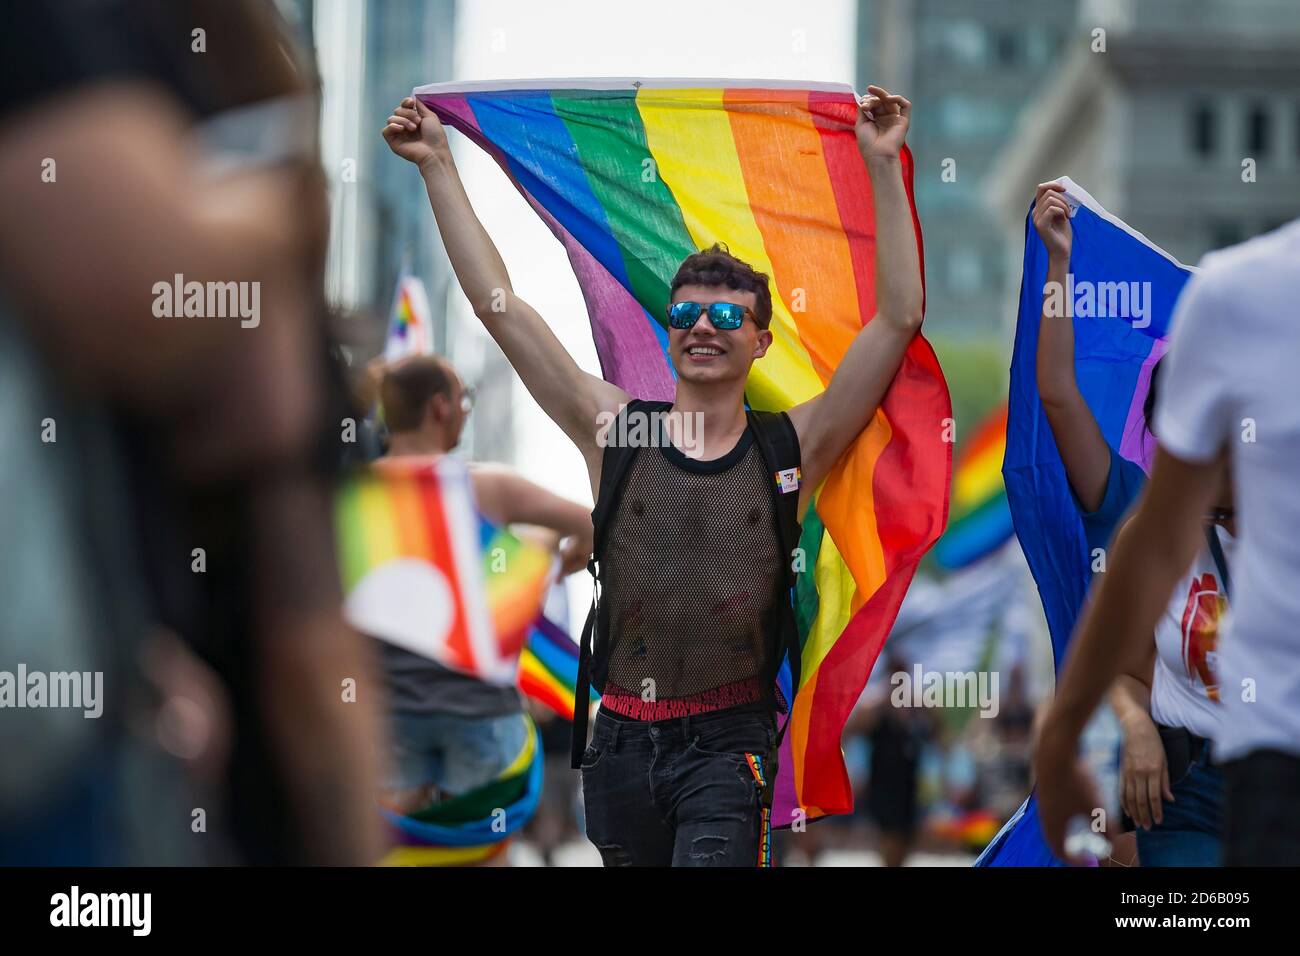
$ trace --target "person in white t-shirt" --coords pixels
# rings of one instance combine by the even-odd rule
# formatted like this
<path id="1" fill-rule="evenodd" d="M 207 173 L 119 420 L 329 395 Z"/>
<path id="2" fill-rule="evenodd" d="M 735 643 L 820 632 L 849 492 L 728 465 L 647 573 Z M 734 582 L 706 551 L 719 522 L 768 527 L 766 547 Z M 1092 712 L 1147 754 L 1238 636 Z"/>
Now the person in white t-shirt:
<path id="1" fill-rule="evenodd" d="M 1172 591 L 1203 544 L 1202 518 L 1217 493 L 1225 460 L 1230 466 L 1237 494 L 1239 540 L 1235 549 L 1232 633 L 1217 654 L 1221 717 L 1213 736 L 1215 760 L 1223 764 L 1226 794 L 1223 861 L 1230 865 L 1300 864 L 1300 634 L 1300 367 L 1300 223 L 1299 219 L 1277 231 L 1207 257 L 1179 300 L 1155 421 L 1160 444 L 1150 479 L 1134 515 L 1111 553 L 1110 568 L 1082 618 L 1053 704 L 1042 726 L 1035 760 L 1040 818 L 1050 848 L 1063 857 L 1066 826 L 1075 816 L 1089 817 L 1099 804 L 1092 782 L 1075 756 L 1079 732 L 1117 673 L 1135 669 Z"/>

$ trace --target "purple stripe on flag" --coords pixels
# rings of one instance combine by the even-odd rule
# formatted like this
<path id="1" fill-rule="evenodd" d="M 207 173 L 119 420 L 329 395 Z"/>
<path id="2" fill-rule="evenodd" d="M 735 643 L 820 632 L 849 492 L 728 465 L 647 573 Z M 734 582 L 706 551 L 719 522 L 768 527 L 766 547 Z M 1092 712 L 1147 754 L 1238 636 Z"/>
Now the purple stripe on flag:
<path id="1" fill-rule="evenodd" d="M 533 639 L 544 638 L 548 644 L 567 656 L 577 659 L 579 655 L 579 649 L 577 645 L 561 627 L 545 616 L 541 616 L 535 623 L 534 627 L 537 634 Z"/>
<path id="2" fill-rule="evenodd" d="M 1150 353 L 1144 361 L 1138 376 L 1119 451 L 1121 456 L 1138 464 L 1149 473 L 1156 443 L 1148 437 L 1143 409 L 1148 392 L 1152 368 L 1168 350 L 1168 338 L 1154 339 Z"/>
<path id="3" fill-rule="evenodd" d="M 780 746 L 778 766 L 780 770 L 776 776 L 771 818 L 773 827 L 784 828 L 791 826 L 795 821 L 795 813 L 801 809 L 795 789 L 792 748 L 790 728 L 787 727 Z M 785 715 L 786 722 L 790 719 L 789 715 Z M 790 768 L 787 773 L 783 768 Z"/>

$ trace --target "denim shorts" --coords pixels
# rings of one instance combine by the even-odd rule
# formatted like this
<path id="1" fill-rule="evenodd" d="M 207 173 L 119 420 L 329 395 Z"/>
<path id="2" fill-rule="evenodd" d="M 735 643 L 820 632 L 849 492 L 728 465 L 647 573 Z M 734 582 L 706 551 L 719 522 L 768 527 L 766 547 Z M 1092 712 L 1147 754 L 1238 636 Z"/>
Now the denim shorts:
<path id="1" fill-rule="evenodd" d="M 449 797 L 461 795 L 490 783 L 514 762 L 526 743 L 529 727 L 525 714 L 517 712 L 504 715 L 485 717 L 469 717 L 433 714 L 398 713 L 390 715 L 391 737 L 391 766 L 385 785 L 386 789 L 410 789 L 432 784 Z"/>
<path id="2" fill-rule="evenodd" d="M 1182 778 L 1169 782 L 1174 801 L 1162 801 L 1162 822 L 1147 830 L 1137 827 L 1136 836 L 1139 862 L 1142 867 L 1207 867 L 1220 865 L 1222 850 L 1224 784 L 1221 769 L 1210 764 L 1207 751 L 1190 763 Z"/>

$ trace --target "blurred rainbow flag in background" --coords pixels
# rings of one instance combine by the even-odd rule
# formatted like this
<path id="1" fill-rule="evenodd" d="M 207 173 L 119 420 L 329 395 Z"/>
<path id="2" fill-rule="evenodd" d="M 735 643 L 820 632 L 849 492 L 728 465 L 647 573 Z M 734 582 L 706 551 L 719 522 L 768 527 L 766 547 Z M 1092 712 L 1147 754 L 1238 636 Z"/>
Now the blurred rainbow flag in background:
<path id="1" fill-rule="evenodd" d="M 460 461 L 446 455 L 432 463 L 407 464 L 398 460 L 383 460 L 346 483 L 335 498 L 336 529 L 347 618 L 358 630 L 496 684 L 515 683 L 518 659 L 540 610 L 555 567 L 551 555 L 485 520 L 475 512 L 468 473 Z"/>
<path id="2" fill-rule="evenodd" d="M 428 297 L 422 280 L 417 276 L 404 271 L 399 277 L 385 345 L 385 360 L 391 362 L 408 355 L 433 353 L 433 326 Z"/>
<path id="3" fill-rule="evenodd" d="M 1002 466 L 1006 446 L 1007 404 L 1005 399 L 980 423 L 967 441 L 954 466 L 951 512 L 948 527 L 934 549 L 935 561 L 948 571 L 963 568 L 993 552 L 1013 536 L 1014 530 L 1002 475 Z"/>
<path id="4" fill-rule="evenodd" d="M 522 692 L 567 720 L 573 721 L 578 667 L 578 646 L 565 630 L 544 614 L 537 619 L 520 659 L 519 687 Z M 600 698 L 593 688 L 590 692 L 589 706 Z"/>
<path id="5" fill-rule="evenodd" d="M 503 684 L 516 682 L 520 658 L 539 618 L 556 563 L 547 551 L 492 524 L 475 511 L 468 470 L 455 457 L 443 456 L 433 461 L 382 460 L 344 484 L 335 498 L 336 531 L 348 621 L 358 630 L 487 681 Z M 529 728 L 518 756 L 494 781 L 468 793 L 435 799 L 430 805 L 408 815 L 380 808 L 394 845 L 382 862 L 386 865 L 446 866 L 480 863 L 504 851 L 509 837 L 532 818 L 541 795 L 543 772 L 539 735 L 529 716 L 518 714 Z M 571 720 L 573 692 L 570 684 L 568 701 Z"/>
<path id="6" fill-rule="evenodd" d="M 583 291 L 604 376 L 637 398 L 672 399 L 675 389 L 664 318 L 671 278 L 684 257 L 717 241 L 772 278 L 774 345 L 751 373 L 746 399 L 755 409 L 786 409 L 821 392 L 854 336 L 875 313 L 874 213 L 870 181 L 855 142 L 855 93 L 844 84 L 787 84 L 765 81 L 546 80 L 440 84 L 415 90 L 422 102 L 490 154 L 564 245 Z M 942 423 L 951 413 L 946 385 L 930 345 L 918 334 L 873 421 L 827 477 L 806 517 L 801 541 L 808 563 L 795 598 L 802 640 L 800 685 L 782 747 L 773 818 L 777 826 L 793 823 L 798 806 L 810 817 L 852 810 L 852 792 L 841 750 L 841 732 L 885 640 L 917 564 L 945 526 L 952 444 L 942 441 Z M 910 194 L 913 159 L 903 150 L 903 172 Z"/>
<path id="7" fill-rule="evenodd" d="M 1165 352 L 1175 302 L 1193 271 L 1104 209 L 1090 194 L 1063 176 L 1073 233 L 1070 269 L 1076 288 L 1102 288 L 1102 283 L 1145 283 L 1148 314 L 1140 319 L 1113 316 L 1074 318 L 1076 380 L 1107 442 L 1122 456 L 1147 468 L 1156 443 L 1147 440 L 1142 410 L 1149 385 L 1151 368 Z M 1038 393 L 1035 364 L 1048 260 L 1046 249 L 1032 226 L 1032 202 L 1026 229 L 1021 291 L 1011 369 L 1006 455 L 1003 471 L 1017 535 L 1042 599 L 1058 672 L 1091 580 L 1090 558 L 1081 519 Z M 991 866 L 1059 865 L 1043 839 L 1032 794 L 1006 823 L 975 864 Z"/>

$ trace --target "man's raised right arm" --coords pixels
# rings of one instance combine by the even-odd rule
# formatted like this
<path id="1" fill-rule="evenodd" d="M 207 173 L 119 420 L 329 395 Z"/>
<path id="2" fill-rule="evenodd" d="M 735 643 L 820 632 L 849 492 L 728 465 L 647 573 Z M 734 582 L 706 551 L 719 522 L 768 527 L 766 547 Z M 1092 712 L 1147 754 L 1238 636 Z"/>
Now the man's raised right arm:
<path id="1" fill-rule="evenodd" d="M 483 325 L 502 350 L 536 401 L 589 459 L 596 449 L 597 415 L 602 412 L 614 412 L 631 398 L 620 388 L 582 370 L 538 313 L 514 293 L 504 261 L 473 209 L 454 164 L 445 132 L 438 118 L 419 101 L 408 96 L 393 113 L 382 133 L 394 153 L 416 164 L 421 173 L 442 239 L 459 283 Z"/>

